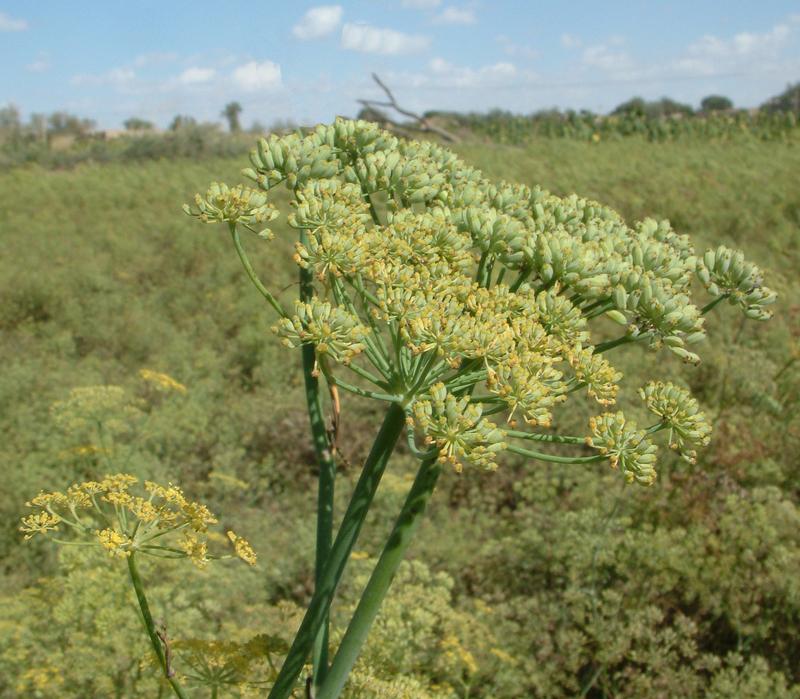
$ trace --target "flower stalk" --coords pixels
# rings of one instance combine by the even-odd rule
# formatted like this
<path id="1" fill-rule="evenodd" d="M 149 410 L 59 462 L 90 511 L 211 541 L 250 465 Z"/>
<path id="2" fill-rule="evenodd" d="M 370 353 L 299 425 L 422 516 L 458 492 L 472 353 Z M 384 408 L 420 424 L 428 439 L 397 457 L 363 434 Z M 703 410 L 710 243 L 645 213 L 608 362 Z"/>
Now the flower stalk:
<path id="1" fill-rule="evenodd" d="M 323 572 L 332 546 L 333 514 L 336 468 L 334 448 L 326 428 L 321 402 L 315 350 L 313 344 L 305 343 L 301 348 L 306 403 L 310 424 L 310 428 L 319 471 L 318 476 L 317 523 L 316 538 L 315 573 L 315 589 L 323 585 Z M 313 685 L 318 686 L 325 678 L 328 662 L 329 626 L 329 615 L 325 614 L 314 644 L 312 658 L 312 667 Z M 299 272 L 300 298 L 303 302 L 309 301 L 313 295 L 312 275 L 308 269 L 301 268 Z M 307 244 L 307 235 L 305 229 L 299 232 L 300 245 Z M 338 429 L 335 423 L 332 429 Z"/>
<path id="2" fill-rule="evenodd" d="M 441 472 L 442 465 L 436 454 L 423 461 L 398 517 L 369 580 L 328 671 L 326 679 L 315 695 L 315 699 L 336 699 L 340 694 L 361 650 L 386 595 L 424 514 Z"/>
<path id="3" fill-rule="evenodd" d="M 334 593 L 359 534 L 387 464 L 402 431 L 405 421 L 405 413 L 399 405 L 393 403 L 387 411 L 382 425 L 363 467 L 349 504 L 316 585 L 308 607 L 281 669 L 269 694 L 268 699 L 288 699 L 316 641 L 317 637 L 327 618 Z"/>
<path id="4" fill-rule="evenodd" d="M 158 634 L 145 593 L 143 583 L 136 562 L 136 552 L 131 552 L 127 559 L 129 575 L 134 589 L 144 625 L 152 647 L 164 675 L 178 699 L 189 699 L 180 683 L 177 679 L 174 671 L 169 665 L 166 653 Z"/>

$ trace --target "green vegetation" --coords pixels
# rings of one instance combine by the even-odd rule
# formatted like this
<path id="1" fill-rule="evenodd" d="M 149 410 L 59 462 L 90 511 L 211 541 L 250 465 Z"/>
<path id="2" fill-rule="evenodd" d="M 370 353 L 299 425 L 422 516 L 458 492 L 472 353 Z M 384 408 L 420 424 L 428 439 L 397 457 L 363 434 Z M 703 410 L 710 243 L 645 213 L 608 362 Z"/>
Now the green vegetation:
<path id="1" fill-rule="evenodd" d="M 522 145 L 541 138 L 559 138 L 595 142 L 614 140 L 632 137 L 654 142 L 661 142 L 678 140 L 726 142 L 752 139 L 796 143 L 799 134 L 797 113 L 790 111 L 762 111 L 702 112 L 691 116 L 691 109 L 666 98 L 657 102 L 647 103 L 639 97 L 623 104 L 610 115 L 604 116 L 585 111 L 546 111 L 524 116 L 496 110 L 484 114 L 461 114 L 441 113 L 437 114 L 450 129 L 463 129 L 498 143 Z"/>
<path id="2" fill-rule="evenodd" d="M 678 233 L 691 233 L 698 248 L 718 241 L 739 248 L 762 267 L 781 298 L 770 324 L 747 323 L 726 303 L 711 325 L 699 369 L 660 353 L 657 369 L 644 348 L 613 357 L 626 378 L 619 402 L 632 415 L 643 409 L 634 388 L 656 377 L 689 385 L 716 426 L 712 442 L 693 466 L 664 455 L 654 488 L 622 491 L 620 479 L 606 464 L 568 466 L 509 460 L 496 473 L 446 472 L 351 681 L 347 697 L 513 697 L 616 696 L 798 697 L 800 549 L 797 308 L 800 204 L 793 179 L 800 163 L 795 147 L 772 141 L 648 143 L 633 139 L 610 142 L 532 141 L 524 148 L 465 143 L 459 153 L 490 176 L 598 199 L 632 220 L 669 217 Z M 5 487 L 1 492 L 3 572 L 0 620 L 0 697 L 168 696 L 159 686 L 124 575 L 93 549 L 22 546 L 17 528 L 24 497 L 124 468 L 140 478 L 177 483 L 251 541 L 259 556 L 259 569 L 220 565 L 189 573 L 178 562 L 140 563 L 156 621 L 165 623 L 176 668 L 190 667 L 222 696 L 262 696 L 272 662 L 279 666 L 313 586 L 315 455 L 307 432 L 301 368 L 268 331 L 267 307 L 242 274 L 224 230 L 197 229 L 175 206 L 213 179 L 239 180 L 240 159 L 85 165 L 62 173 L 31 166 L 0 174 L 0 229 L 4 245 L 0 314 L 5 372 L 0 379 Z M 399 509 L 413 473 L 413 457 L 408 453 L 390 465 L 340 591 L 332 626 L 333 645 L 339 641 L 381 547 L 385 525 Z M 336 512 L 342 513 L 380 418 L 371 402 L 348 394 L 342 398 Z M 295 296 L 292 237 L 283 217 L 271 224 L 277 240 L 251 252 L 253 265 L 284 303 Z M 559 433 L 584 434 L 590 408 L 572 402 L 557 424 Z M 93 386 L 117 386 L 115 401 L 70 401 L 71 390 Z M 172 376 L 185 393 L 141 376 Z"/>

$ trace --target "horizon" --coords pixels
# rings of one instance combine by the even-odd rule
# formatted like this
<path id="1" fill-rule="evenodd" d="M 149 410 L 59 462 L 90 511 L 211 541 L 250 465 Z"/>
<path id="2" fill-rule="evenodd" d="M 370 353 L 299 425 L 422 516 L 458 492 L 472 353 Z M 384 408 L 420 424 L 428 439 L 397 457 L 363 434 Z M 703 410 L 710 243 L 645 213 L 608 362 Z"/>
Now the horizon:
<path id="1" fill-rule="evenodd" d="M 758 6 L 744 2 L 730 3 L 722 10 L 708 3 L 654 2 L 631 8 L 618 1 L 602 7 L 581 0 L 566 7 L 548 7 L 544 17 L 531 5 L 516 7 L 510 2 L 423 0 L 376 0 L 254 8 L 239 0 L 222 6 L 206 3 L 173 2 L 167 7 L 148 0 L 131 5 L 76 12 L 58 2 L 0 2 L 0 58 L 8 68 L 0 78 L 0 105 L 15 105 L 23 115 L 63 111 L 94 120 L 98 129 L 119 129 L 128 117 L 142 118 L 164 129 L 177 114 L 191 115 L 199 121 L 224 122 L 220 112 L 231 100 L 241 103 L 243 127 L 285 120 L 300 124 L 330 121 L 336 114 L 355 115 L 361 107 L 356 100 L 384 98 L 369 76 L 374 71 L 390 86 L 401 106 L 414 111 L 486 112 L 494 108 L 524 115 L 551 108 L 605 113 L 636 95 L 649 101 L 667 97 L 696 107 L 704 96 L 715 93 L 729 97 L 737 108 L 754 108 L 800 79 L 800 17 L 796 3 L 781 0 Z"/>

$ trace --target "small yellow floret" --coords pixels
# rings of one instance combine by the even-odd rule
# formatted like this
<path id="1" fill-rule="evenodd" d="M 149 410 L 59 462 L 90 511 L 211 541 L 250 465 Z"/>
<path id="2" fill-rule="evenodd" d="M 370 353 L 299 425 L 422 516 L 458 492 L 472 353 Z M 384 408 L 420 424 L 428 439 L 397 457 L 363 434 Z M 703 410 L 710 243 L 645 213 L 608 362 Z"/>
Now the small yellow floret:
<path id="1" fill-rule="evenodd" d="M 48 530 L 57 530 L 57 525 L 61 522 L 61 518 L 57 515 L 52 514 L 48 512 L 39 512 L 28 516 L 22 519 L 22 525 L 19 527 L 20 531 L 25 532 L 25 540 L 31 539 L 33 535 L 38 533 L 45 534 Z"/>
<path id="2" fill-rule="evenodd" d="M 255 566 L 257 561 L 257 557 L 255 552 L 247 540 L 237 535 L 232 531 L 228 531 L 227 534 L 235 549 L 236 555 L 251 566 Z"/>
<path id="3" fill-rule="evenodd" d="M 149 369 L 141 369 L 139 372 L 140 377 L 145 381 L 151 384 L 160 390 L 167 391 L 175 391 L 181 393 L 187 393 L 187 387 L 170 376 L 168 374 L 154 371 Z"/>
<path id="4" fill-rule="evenodd" d="M 129 548 L 130 542 L 128 538 L 114 529 L 107 528 L 98 532 L 97 536 L 101 546 L 108 551 L 109 555 L 113 557 L 127 558 L 131 553 Z"/>

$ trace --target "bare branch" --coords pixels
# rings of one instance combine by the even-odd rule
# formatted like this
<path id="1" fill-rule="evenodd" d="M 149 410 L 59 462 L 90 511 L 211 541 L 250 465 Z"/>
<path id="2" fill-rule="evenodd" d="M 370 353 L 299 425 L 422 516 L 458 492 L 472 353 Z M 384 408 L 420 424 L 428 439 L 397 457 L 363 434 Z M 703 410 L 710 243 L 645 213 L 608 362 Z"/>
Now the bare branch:
<path id="1" fill-rule="evenodd" d="M 448 142 L 457 142 L 461 139 L 448 131 L 434 124 L 423 116 L 405 109 L 398 104 L 393 94 L 384 82 L 381 81 L 377 74 L 373 73 L 372 78 L 385 93 L 389 101 L 385 102 L 374 100 L 369 100 L 361 99 L 357 101 L 367 108 L 387 107 L 393 109 L 400 114 L 416 121 L 420 130 L 434 133 L 438 135 Z M 398 128 L 398 124 L 386 118 L 393 127 Z"/>

